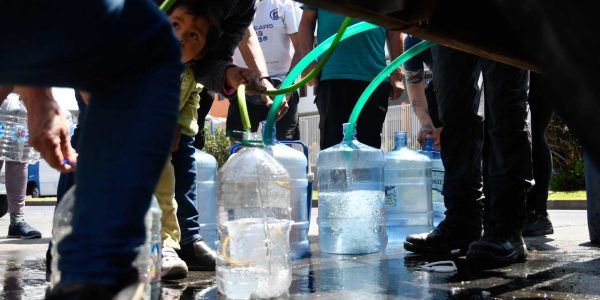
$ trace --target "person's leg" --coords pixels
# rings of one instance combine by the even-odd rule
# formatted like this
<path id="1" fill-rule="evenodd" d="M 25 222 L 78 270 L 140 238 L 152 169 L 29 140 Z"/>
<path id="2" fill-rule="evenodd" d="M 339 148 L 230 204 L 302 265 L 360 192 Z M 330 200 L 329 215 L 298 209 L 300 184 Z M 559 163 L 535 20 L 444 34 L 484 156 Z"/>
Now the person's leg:
<path id="1" fill-rule="evenodd" d="M 181 245 L 185 245 L 201 238 L 199 232 L 198 213 L 196 207 L 196 188 L 195 190 L 196 175 L 195 160 L 193 155 L 195 150 L 193 146 L 193 138 L 185 135 L 181 135 L 178 150 L 172 153 L 172 157 L 171 161 L 174 168 L 175 180 L 175 198 L 178 205 L 177 216 L 181 231 Z"/>
<path id="2" fill-rule="evenodd" d="M 585 176 L 587 195 L 587 206 L 588 228 L 591 243 L 600 244 L 600 155 L 592 155 L 584 146 L 584 160 Z"/>
<path id="3" fill-rule="evenodd" d="M 357 121 L 357 139 L 361 142 L 375 148 L 381 148 L 381 135 L 388 107 L 388 100 L 391 88 L 389 84 L 384 82 L 377 87 L 367 101 Z M 347 94 L 349 99 L 355 99 L 352 106 L 354 107 L 360 96 L 368 86 L 369 82 L 353 81 L 352 86 L 358 87 L 349 91 L 355 94 L 353 95 Z"/>
<path id="4" fill-rule="evenodd" d="M 546 137 L 546 131 L 553 114 L 551 102 L 547 97 L 543 87 L 539 81 L 541 75 L 532 72 L 530 76 L 529 92 L 528 99 L 531 116 L 532 158 L 533 173 L 535 184 L 527 194 L 527 220 L 523 230 L 523 236 L 537 236 L 553 233 L 553 227 L 548 217 L 547 208 L 548 193 L 552 174 L 552 159 L 551 152 Z"/>
<path id="5" fill-rule="evenodd" d="M 175 199 L 175 176 L 173 166 L 169 157 L 166 163 L 156 188 L 155 194 L 158 203 L 162 212 L 161 227 L 162 252 L 161 263 L 161 279 L 178 279 L 185 278 L 188 273 L 188 269 L 186 263 L 178 257 L 175 249 L 180 249 L 180 243 L 181 235 L 177 217 L 177 203 Z"/>
<path id="6" fill-rule="evenodd" d="M 10 222 L 8 234 L 8 238 L 41 238 L 41 233 L 26 222 L 24 218 L 24 209 L 26 196 L 27 176 L 27 163 L 16 162 L 12 161 L 6 161 L 5 165 L 5 181 L 8 205 L 8 209 L 10 216 Z M 2 167 L 0 162 L 0 169 Z"/>
<path id="7" fill-rule="evenodd" d="M 85 127 L 81 137 L 76 177 L 77 187 L 72 223 L 72 232 L 59 243 L 61 282 L 55 288 L 55 295 L 68 291 L 83 293 L 83 287 L 91 285 L 110 285 L 105 291 L 110 294 L 116 292 L 122 285 L 136 277 L 132 262 L 137 254 L 135 249 L 143 243 L 145 234 L 143 221 L 163 166 L 161 162 L 166 160 L 176 123 L 180 73 L 181 75 L 180 51 L 168 20 L 151 1 L 141 0 L 120 1 L 98 0 L 84 2 L 71 0 L 34 6 L 21 1 L 10 2 L 0 10 L 0 40 L 14 41 L 4 47 L 0 56 L 0 82 L 38 86 L 65 86 L 90 91 L 92 96 Z"/>
<path id="8" fill-rule="evenodd" d="M 204 88 L 200 93 L 200 106 L 198 110 L 198 123 L 199 131 L 194 140 L 194 145 L 197 149 L 202 150 L 205 144 L 206 133 L 205 128 L 205 121 L 208 114 L 212 106 L 214 99 L 214 93 L 210 92 Z"/>
<path id="9" fill-rule="evenodd" d="M 483 140 L 483 125 L 481 117 L 477 115 L 478 104 L 476 82 L 479 73 L 476 67 L 477 57 L 442 46 L 433 46 L 432 51 L 434 63 L 434 82 L 437 94 L 439 113 L 441 121 L 444 125 L 444 129 L 441 134 L 441 155 L 445 170 L 443 192 L 446 209 L 446 217 L 433 232 L 413 235 L 408 236 L 404 245 L 407 250 L 420 253 L 446 253 L 455 249 L 465 251 L 470 243 L 480 238 L 481 234 L 482 218 L 481 190 L 482 186 L 481 169 L 481 155 Z"/>
<path id="10" fill-rule="evenodd" d="M 179 147 L 172 155 L 172 161 L 175 172 L 175 198 L 178 204 L 177 216 L 181 230 L 181 250 L 177 251 L 178 255 L 187 263 L 189 270 L 214 270 L 215 266 L 215 253 L 203 240 L 199 232 L 200 226 L 198 219 L 198 212 L 196 206 L 196 168 L 194 155 L 195 149 L 193 146 L 193 137 L 181 135 Z"/>
<path id="11" fill-rule="evenodd" d="M 169 157 L 160 177 L 155 192 L 156 199 L 162 211 L 161 228 L 161 238 L 163 242 L 163 247 L 168 247 L 176 249 L 180 249 L 180 244 L 181 234 L 179 225 L 177 219 L 177 203 L 175 200 L 175 178 L 174 169 Z"/>
<path id="12" fill-rule="evenodd" d="M 467 253 L 467 260 L 473 267 L 484 268 L 503 266 L 526 259 L 527 251 L 522 236 L 522 229 L 526 215 L 526 195 L 531 185 L 533 177 L 531 163 L 531 150 L 528 127 L 526 122 L 527 110 L 526 106 L 528 71 L 481 58 L 480 63 L 483 74 L 486 112 L 485 119 L 487 149 L 484 159 L 486 165 L 486 224 L 483 238 L 471 244 Z"/>

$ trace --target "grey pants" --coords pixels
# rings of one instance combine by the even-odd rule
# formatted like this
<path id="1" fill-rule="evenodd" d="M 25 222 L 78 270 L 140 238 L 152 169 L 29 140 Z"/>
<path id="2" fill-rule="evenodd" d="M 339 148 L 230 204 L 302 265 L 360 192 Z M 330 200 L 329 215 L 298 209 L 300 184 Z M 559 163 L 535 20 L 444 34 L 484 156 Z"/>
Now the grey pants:
<path id="1" fill-rule="evenodd" d="M 8 209 L 9 213 L 23 213 L 23 209 L 25 205 L 26 190 L 27 182 L 27 168 L 28 164 L 26 163 L 11 161 L 6 161 L 5 178 L 5 182 L 7 195 Z M 0 160 L 0 170 L 3 167 L 4 161 Z"/>

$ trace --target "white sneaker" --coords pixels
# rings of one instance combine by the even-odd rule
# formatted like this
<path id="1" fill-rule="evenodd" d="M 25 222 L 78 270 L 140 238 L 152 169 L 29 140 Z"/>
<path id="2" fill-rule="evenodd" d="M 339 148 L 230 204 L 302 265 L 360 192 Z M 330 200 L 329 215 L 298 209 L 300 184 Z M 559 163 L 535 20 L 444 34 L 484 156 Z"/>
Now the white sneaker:
<path id="1" fill-rule="evenodd" d="M 181 279 L 187 277 L 188 273 L 188 268 L 185 262 L 181 259 L 179 257 L 174 249 L 170 247 L 163 247 L 161 252 L 162 256 L 161 263 L 161 278 L 169 280 L 174 279 Z"/>

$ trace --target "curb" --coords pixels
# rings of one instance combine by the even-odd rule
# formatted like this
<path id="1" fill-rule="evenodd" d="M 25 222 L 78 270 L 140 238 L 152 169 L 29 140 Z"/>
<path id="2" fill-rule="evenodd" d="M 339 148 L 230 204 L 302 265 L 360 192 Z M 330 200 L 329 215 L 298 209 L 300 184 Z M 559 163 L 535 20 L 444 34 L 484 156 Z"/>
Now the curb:
<path id="1" fill-rule="evenodd" d="M 46 200 L 34 201 L 30 201 L 26 200 L 26 206 L 55 206 L 56 204 L 56 200 Z"/>

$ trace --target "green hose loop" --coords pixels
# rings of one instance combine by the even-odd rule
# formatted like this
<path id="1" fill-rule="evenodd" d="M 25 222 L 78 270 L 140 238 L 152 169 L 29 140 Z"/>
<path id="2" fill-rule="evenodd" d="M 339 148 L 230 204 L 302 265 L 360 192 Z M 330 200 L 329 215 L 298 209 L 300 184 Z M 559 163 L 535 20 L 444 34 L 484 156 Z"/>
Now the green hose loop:
<path id="1" fill-rule="evenodd" d="M 315 60 L 332 46 L 334 38 L 336 37 L 332 36 L 316 47 L 302 59 L 297 64 L 289 73 L 282 83 L 280 88 L 285 88 L 293 84 L 295 79 Z M 263 136 L 263 142 L 267 145 L 274 143 L 271 140 L 273 127 L 277 116 L 277 110 L 283 101 L 284 95 L 279 93 L 273 100 L 273 105 L 272 105 L 267 118 L 265 133 Z M 340 41 L 362 32 L 377 28 L 376 25 L 365 22 L 361 22 L 348 27 L 347 29 L 343 34 Z"/>
<path id="2" fill-rule="evenodd" d="M 383 69 L 367 87 L 358 100 L 353 110 L 348 123 L 347 132 L 350 134 L 346 134 L 344 139 L 346 143 L 351 144 L 353 135 L 352 133 L 356 130 L 356 123 L 359 116 L 368 99 L 374 91 L 388 75 L 398 68 L 398 67 L 411 58 L 434 45 L 431 41 L 424 40 L 409 49 L 399 56 Z"/>

